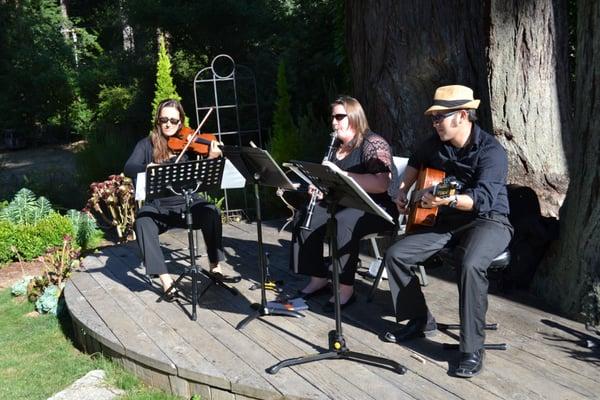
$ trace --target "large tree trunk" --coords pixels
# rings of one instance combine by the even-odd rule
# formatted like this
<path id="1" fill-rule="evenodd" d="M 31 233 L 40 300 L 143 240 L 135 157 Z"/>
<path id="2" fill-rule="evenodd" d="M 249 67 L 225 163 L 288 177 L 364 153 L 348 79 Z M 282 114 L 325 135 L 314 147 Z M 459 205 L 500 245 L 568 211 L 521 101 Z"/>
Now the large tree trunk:
<path id="1" fill-rule="evenodd" d="M 571 159 L 571 178 L 566 200 L 561 213 L 561 235 L 560 240 L 538 272 L 534 285 L 536 292 L 568 314 L 574 316 L 581 312 L 582 300 L 591 290 L 591 284 L 600 285 L 600 122 L 600 93 L 596 84 L 600 83 L 600 3 L 596 0 L 581 0 L 578 4 L 575 106 L 575 119 L 573 137 L 573 149 Z M 599 304 L 600 300 L 597 296 L 593 301 Z M 593 318 L 598 319 L 600 315 L 596 314 Z"/>
<path id="2" fill-rule="evenodd" d="M 564 198 L 568 184 L 567 155 L 565 149 L 569 149 L 570 135 L 570 96 L 569 92 L 567 4 L 566 0 L 514 1 L 492 0 L 491 4 L 489 36 L 489 54 L 488 65 L 491 108 L 494 133 L 500 137 L 509 157 L 509 181 L 532 187 L 541 199 L 543 213 L 558 216 L 558 209 Z"/>
<path id="3" fill-rule="evenodd" d="M 499 135 L 509 154 L 511 182 L 531 185 L 540 196 L 545 213 L 555 214 L 567 186 L 567 170 L 564 156 L 563 135 L 568 113 L 567 61 L 566 52 L 567 38 L 563 20 L 566 0 L 552 0 L 513 2 L 501 0 L 448 2 L 408 0 L 404 1 L 384 0 L 372 1 L 346 0 L 348 52 L 355 94 L 365 107 L 372 127 L 390 140 L 397 154 L 408 154 L 433 129 L 422 113 L 430 105 L 435 88 L 442 85 L 460 83 L 471 87 L 482 101 L 479 112 L 480 124 L 487 131 Z"/>

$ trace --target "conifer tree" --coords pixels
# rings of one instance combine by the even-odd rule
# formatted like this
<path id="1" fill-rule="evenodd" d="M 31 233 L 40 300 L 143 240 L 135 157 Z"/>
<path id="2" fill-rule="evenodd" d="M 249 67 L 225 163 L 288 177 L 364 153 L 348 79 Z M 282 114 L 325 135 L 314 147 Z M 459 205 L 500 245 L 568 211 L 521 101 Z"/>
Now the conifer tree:
<path id="1" fill-rule="evenodd" d="M 285 63 L 281 61 L 278 68 L 277 83 L 277 100 L 275 106 L 275 111 L 273 117 L 273 132 L 270 144 L 270 151 L 276 161 L 281 162 L 285 162 L 297 157 L 301 153 L 300 138 L 298 133 L 298 129 L 294 123 L 290 109 L 290 96 L 286 76 L 285 67 Z"/>
<path id="2" fill-rule="evenodd" d="M 160 103 L 164 100 L 169 99 L 175 99 L 181 101 L 181 97 L 177 93 L 176 88 L 171 75 L 171 63 L 166 48 L 164 35 L 162 33 L 159 38 L 159 46 L 157 66 L 157 70 L 154 99 L 152 103 L 152 116 L 154 116 Z M 152 125 L 154 122 L 152 119 Z"/>

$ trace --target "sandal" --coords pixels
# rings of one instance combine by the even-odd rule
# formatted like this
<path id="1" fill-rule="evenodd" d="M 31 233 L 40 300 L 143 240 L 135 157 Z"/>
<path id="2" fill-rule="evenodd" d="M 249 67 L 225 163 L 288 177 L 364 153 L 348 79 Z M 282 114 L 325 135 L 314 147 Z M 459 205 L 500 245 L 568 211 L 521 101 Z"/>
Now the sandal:
<path id="1" fill-rule="evenodd" d="M 302 291 L 302 289 L 298 289 L 297 293 L 297 297 L 300 297 L 306 300 L 307 300 L 315 296 L 325 293 L 329 293 L 331 289 L 329 282 L 327 282 L 324 286 L 312 292 L 308 293 Z"/>
<path id="2" fill-rule="evenodd" d="M 171 303 L 175 301 L 178 296 L 179 298 L 179 289 L 175 288 L 173 288 L 166 292 L 163 292 L 162 296 L 160 297 L 165 301 Z"/>
<path id="3" fill-rule="evenodd" d="M 207 275 L 212 278 L 215 279 L 219 280 L 225 283 L 237 283 L 241 281 L 241 276 L 239 275 L 226 275 L 220 272 L 217 272 L 207 271 Z"/>

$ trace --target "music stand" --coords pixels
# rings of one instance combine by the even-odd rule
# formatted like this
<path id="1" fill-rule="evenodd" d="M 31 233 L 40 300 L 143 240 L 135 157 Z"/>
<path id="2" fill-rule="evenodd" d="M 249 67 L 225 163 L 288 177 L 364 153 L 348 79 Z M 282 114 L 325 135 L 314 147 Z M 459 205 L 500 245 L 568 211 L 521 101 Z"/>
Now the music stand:
<path id="1" fill-rule="evenodd" d="M 190 255 L 190 268 L 186 267 L 184 271 L 157 301 L 162 301 L 181 281 L 185 277 L 189 275 L 192 281 L 192 311 L 191 318 L 194 322 L 197 318 L 196 305 L 199 303 L 199 299 L 213 283 L 226 289 L 237 296 L 237 289 L 229 287 L 217 277 L 207 273 L 204 269 L 199 269 L 196 262 L 193 228 L 193 220 L 191 210 L 193 194 L 199 191 L 207 191 L 211 189 L 219 189 L 223 173 L 225 159 L 221 157 L 213 159 L 206 159 L 179 163 L 155 165 L 147 167 L 146 174 L 146 200 L 171 196 L 172 194 L 183 195 L 185 199 L 185 217 L 188 234 L 188 243 Z M 198 294 L 199 276 L 200 272 L 209 279 L 209 284 Z"/>
<path id="2" fill-rule="evenodd" d="M 324 199 L 327 204 L 329 218 L 327 224 L 327 236 L 329 240 L 329 249 L 332 261 L 332 277 L 334 293 L 335 329 L 329 332 L 328 337 L 329 347 L 328 351 L 281 361 L 273 366 L 269 367 L 266 371 L 271 374 L 277 373 L 281 368 L 327 359 L 347 359 L 375 366 L 387 368 L 401 374 L 406 373 L 406 367 L 394 361 L 381 357 L 350 351 L 346 345 L 342 330 L 339 285 L 340 264 L 337 254 L 337 223 L 335 215 L 338 205 L 355 208 L 379 215 L 392 223 L 392 217 L 379 207 L 356 182 L 333 164 L 326 165 L 297 161 L 291 161 L 290 165 L 292 170 L 319 189 L 324 195 Z"/>
<path id="3" fill-rule="evenodd" d="M 268 152 L 262 149 L 254 147 L 224 146 L 222 150 L 225 157 L 229 159 L 243 176 L 249 181 L 254 184 L 254 189 L 256 205 L 257 229 L 260 275 L 261 302 L 252 304 L 251 307 L 257 310 L 256 312 L 243 319 L 236 327 L 236 329 L 242 329 L 251 321 L 256 318 L 268 315 L 281 315 L 298 317 L 304 315 L 296 311 L 290 310 L 277 309 L 267 306 L 266 293 L 266 277 L 267 273 L 265 259 L 265 254 L 263 249 L 261 212 L 260 201 L 259 186 L 264 186 L 277 187 L 289 190 L 295 190 L 295 187 L 289 179 L 273 159 Z"/>

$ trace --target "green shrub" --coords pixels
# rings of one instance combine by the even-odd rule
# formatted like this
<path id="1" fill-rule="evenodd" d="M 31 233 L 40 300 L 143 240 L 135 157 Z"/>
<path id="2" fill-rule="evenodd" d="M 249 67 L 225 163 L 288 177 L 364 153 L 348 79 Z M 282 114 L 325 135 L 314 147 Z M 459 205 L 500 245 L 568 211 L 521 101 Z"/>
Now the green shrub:
<path id="1" fill-rule="evenodd" d="M 0 220 L 0 264 L 3 264 L 7 262 L 12 260 L 15 255 L 11 248 L 13 245 L 12 241 L 15 235 L 13 224 L 5 220 Z"/>
<path id="2" fill-rule="evenodd" d="M 15 224 L 34 224 L 52 212 L 52 206 L 46 198 L 42 197 L 36 198 L 34 193 L 30 190 L 26 188 L 22 188 L 15 195 L 13 199 L 0 213 L 0 219 L 9 221 Z"/>
<path id="3" fill-rule="evenodd" d="M 69 219 L 55 212 L 53 212 L 34 225 L 12 225 L 12 236 L 6 240 L 8 247 L 10 256 L 1 262 L 6 262 L 15 259 L 16 254 L 12 251 L 10 245 L 14 247 L 24 260 L 30 260 L 45 253 L 48 248 L 61 245 L 64 236 L 73 236 L 73 228 Z M 0 254 L 5 253 L 0 250 Z"/>
<path id="4" fill-rule="evenodd" d="M 98 229 L 95 219 L 90 214 L 74 210 L 68 210 L 67 217 L 73 226 L 74 238 L 78 246 L 83 249 L 87 249 L 95 247 L 99 244 L 103 237 L 102 231 Z"/>

